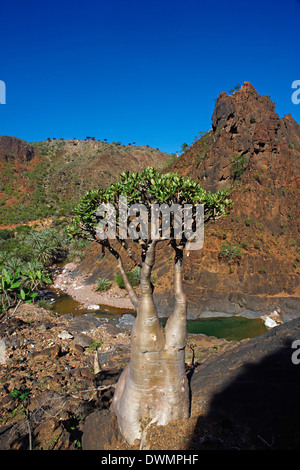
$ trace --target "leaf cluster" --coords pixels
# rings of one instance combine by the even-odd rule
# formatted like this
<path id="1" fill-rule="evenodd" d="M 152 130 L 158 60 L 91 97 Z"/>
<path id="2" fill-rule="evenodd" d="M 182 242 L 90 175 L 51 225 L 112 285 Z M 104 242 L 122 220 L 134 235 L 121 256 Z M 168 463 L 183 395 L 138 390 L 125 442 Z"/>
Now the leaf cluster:
<path id="1" fill-rule="evenodd" d="M 30 303 L 38 296 L 38 289 L 42 287 L 46 284 L 52 283 L 50 276 L 45 270 L 36 268 L 33 262 L 22 266 L 18 266 L 14 269 L 6 268 L 2 260 L 0 267 L 0 316 L 8 312 L 8 310 L 16 305 L 18 301 L 22 301 Z"/>
<path id="2" fill-rule="evenodd" d="M 23 226 L 13 230 L 0 230 L 0 315 L 1 319 L 10 309 L 15 307 L 18 303 L 23 301 L 29 303 L 33 302 L 38 295 L 38 291 L 46 285 L 52 283 L 47 267 L 55 258 L 61 249 L 61 245 L 55 235 L 55 231 L 48 230 L 34 231 L 29 227 Z"/>
<path id="3" fill-rule="evenodd" d="M 31 391 L 32 390 L 28 388 L 22 389 L 23 388 L 18 389 L 14 388 L 14 389 L 10 394 L 14 400 L 18 400 L 18 402 L 22 402 L 22 401 L 27 399 Z"/>
<path id="4" fill-rule="evenodd" d="M 181 205 L 188 204 L 204 204 L 205 222 L 211 218 L 219 217 L 226 214 L 230 209 L 232 205 L 228 191 L 224 190 L 213 193 L 202 188 L 199 183 L 188 177 L 184 177 L 175 173 L 166 173 L 160 174 L 154 167 L 149 167 L 137 173 L 126 171 L 121 174 L 119 180 L 113 183 L 105 189 L 101 188 L 89 191 L 82 197 L 73 212 L 74 216 L 71 223 L 68 228 L 68 233 L 70 237 L 78 236 L 85 238 L 91 234 L 95 237 L 96 226 L 100 219 L 97 215 L 97 209 L 101 203 L 109 203 L 115 208 L 118 216 L 119 202 L 121 196 L 126 196 L 128 205 L 137 204 L 143 204 L 148 210 L 152 204 L 177 204 Z"/>
<path id="5" fill-rule="evenodd" d="M 131 271 L 127 271 L 126 273 L 129 281 L 132 286 L 137 286 L 140 284 L 141 276 L 141 268 L 138 266 Z M 117 272 L 115 278 L 115 282 L 118 286 L 120 288 L 125 290 L 125 286 L 123 278 L 121 274 L 122 273 Z"/>

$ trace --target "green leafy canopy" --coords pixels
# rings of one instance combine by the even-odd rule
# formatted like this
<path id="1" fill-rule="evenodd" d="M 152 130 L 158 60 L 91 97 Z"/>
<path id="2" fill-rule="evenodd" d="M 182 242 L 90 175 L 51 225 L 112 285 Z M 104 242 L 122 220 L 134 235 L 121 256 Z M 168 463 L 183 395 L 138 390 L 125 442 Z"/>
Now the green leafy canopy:
<path id="1" fill-rule="evenodd" d="M 105 189 L 101 188 L 89 191 L 82 197 L 77 205 L 74 209 L 74 216 L 72 222 L 68 228 L 69 236 L 84 236 L 84 233 L 93 233 L 99 221 L 99 218 L 96 213 L 100 204 L 105 203 L 109 203 L 118 210 L 119 200 L 121 196 L 126 196 L 128 205 L 135 204 L 143 204 L 148 208 L 153 204 L 177 204 L 181 205 L 188 204 L 204 204 L 205 222 L 211 218 L 219 217 L 226 214 L 232 206 L 232 202 L 229 198 L 229 192 L 226 190 L 221 190 L 215 193 L 204 190 L 199 183 L 188 177 L 181 176 L 176 173 L 166 173 L 160 174 L 154 167 L 149 167 L 138 173 L 127 171 L 121 173 L 119 180 L 113 183 Z"/>

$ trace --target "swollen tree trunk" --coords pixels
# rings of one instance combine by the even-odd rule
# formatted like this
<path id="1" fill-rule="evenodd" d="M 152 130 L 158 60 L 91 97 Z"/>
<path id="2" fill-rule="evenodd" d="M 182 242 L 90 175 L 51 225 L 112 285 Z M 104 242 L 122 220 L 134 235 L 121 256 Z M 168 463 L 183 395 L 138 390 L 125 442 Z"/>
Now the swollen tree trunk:
<path id="1" fill-rule="evenodd" d="M 130 445 L 137 439 L 141 439 L 142 425 L 143 420 L 155 422 L 159 425 L 165 425 L 174 420 L 189 417 L 189 391 L 185 368 L 186 320 L 186 300 L 182 289 L 181 276 L 182 256 L 176 254 L 174 267 L 175 305 L 173 314 L 169 317 L 165 329 L 161 326 L 153 298 L 153 290 L 151 282 L 151 273 L 155 258 L 155 251 L 156 241 L 153 241 L 148 249 L 142 266 L 141 277 L 141 296 L 140 300 L 133 298 L 137 311 L 137 316 L 131 334 L 131 359 L 121 375 L 117 385 L 112 405 L 112 409 L 117 416 L 121 433 Z"/>

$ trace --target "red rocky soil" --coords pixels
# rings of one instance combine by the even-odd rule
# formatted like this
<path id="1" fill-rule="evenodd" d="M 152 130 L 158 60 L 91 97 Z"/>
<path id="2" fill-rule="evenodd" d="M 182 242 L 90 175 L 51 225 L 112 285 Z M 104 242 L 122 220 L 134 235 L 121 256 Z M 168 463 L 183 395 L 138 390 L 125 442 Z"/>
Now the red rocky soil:
<path id="1" fill-rule="evenodd" d="M 0 449 L 28 449 L 30 445 L 35 449 L 80 449 L 82 445 L 82 437 L 83 425 L 87 416 L 96 411 L 107 409 L 110 405 L 117 379 L 130 358 L 130 332 L 126 329 L 114 326 L 103 319 L 99 319 L 92 315 L 83 316 L 59 315 L 33 305 L 23 304 L 9 322 L 0 324 L 0 336 L 5 343 L 5 347 L 0 368 Z M 195 365 L 232 347 L 232 343 L 200 335 L 190 335 L 186 351 L 187 371 L 191 370 Z M 174 448 L 184 448 L 193 427 L 193 419 L 180 426 L 181 431 L 167 444 Z M 27 399 L 21 400 L 13 399 L 11 393 L 15 390 L 20 391 L 30 391 Z M 167 441 L 153 437 L 152 447 L 166 445 Z M 128 448 L 119 436 L 114 444 L 117 449 Z M 95 356 L 98 352 L 100 370 L 95 367 Z M 29 439 L 29 426 L 31 437 L 31 445 Z"/>
<path id="2" fill-rule="evenodd" d="M 116 381 L 129 359 L 130 351 L 130 331 L 115 326 L 92 315 L 73 317 L 69 315 L 62 316 L 35 306 L 22 304 L 9 322 L 0 324 L 1 349 L 0 390 L 0 449 L 39 449 L 60 450 L 75 449 L 138 450 L 142 446 L 140 441 L 129 447 L 119 434 L 115 420 L 109 411 Z M 298 426 L 300 415 L 299 395 L 300 379 L 300 366 L 292 362 L 293 341 L 300 338 L 300 320 L 296 319 L 283 324 L 256 338 L 239 342 L 231 342 L 202 335 L 188 335 L 186 351 L 186 367 L 191 389 L 191 419 L 171 423 L 164 427 L 150 426 L 146 429 L 142 448 L 153 450 L 248 449 L 299 449 L 300 437 Z M 27 389 L 28 397 L 19 398 Z M 95 366 L 95 354 L 98 359 Z"/>

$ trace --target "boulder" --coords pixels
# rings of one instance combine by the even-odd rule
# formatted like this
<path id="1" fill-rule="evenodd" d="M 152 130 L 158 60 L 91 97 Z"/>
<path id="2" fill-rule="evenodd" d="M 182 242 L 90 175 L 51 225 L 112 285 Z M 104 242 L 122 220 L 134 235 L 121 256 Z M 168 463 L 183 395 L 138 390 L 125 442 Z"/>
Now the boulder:
<path id="1" fill-rule="evenodd" d="M 72 335 L 67 331 L 65 330 L 60 333 L 58 335 L 59 338 L 64 340 L 69 339 L 73 339 L 73 335 Z"/>
<path id="2" fill-rule="evenodd" d="M 75 346 L 80 346 L 83 348 L 89 347 L 93 342 L 93 339 L 91 338 L 87 335 L 83 333 L 78 333 L 74 338 L 74 342 Z"/>
<path id="3" fill-rule="evenodd" d="M 267 317 L 264 322 L 265 326 L 269 328 L 273 328 L 277 326 L 276 320 L 275 322 L 272 318 L 268 317 Z"/>
<path id="4" fill-rule="evenodd" d="M 55 346 L 47 348 L 44 349 L 40 351 L 36 351 L 32 353 L 32 359 L 41 360 L 47 360 L 51 359 L 52 360 L 61 355 L 61 349 L 59 345 L 55 345 Z"/>
<path id="5" fill-rule="evenodd" d="M 135 317 L 131 314 L 124 314 L 119 320 L 117 326 L 117 327 L 124 328 L 130 330 L 132 329 L 135 319 Z"/>
<path id="6" fill-rule="evenodd" d="M 100 319 L 91 314 L 86 314 L 88 315 L 81 316 L 77 316 L 73 319 L 70 322 L 68 328 L 70 331 L 74 336 L 77 334 L 90 332 L 97 328 L 101 326 L 109 320 L 105 319 Z"/>
<path id="7" fill-rule="evenodd" d="M 239 437 L 236 445 L 240 448 L 250 448 L 295 449 L 299 448 L 300 442 L 299 421 L 300 417 L 300 405 L 299 401 L 300 387 L 300 366 L 293 363 L 292 356 L 294 350 L 292 346 L 294 341 L 300 337 L 300 319 L 298 318 L 271 329 L 266 333 L 250 340 L 238 343 L 235 347 L 218 357 L 213 356 L 196 369 L 191 379 L 192 409 L 192 414 L 199 417 L 194 432 L 193 445 L 197 446 L 197 440 L 203 431 L 203 417 L 207 422 L 222 426 L 226 423 L 230 423 L 230 432 Z M 242 441 L 247 435 L 247 442 Z"/>
<path id="8" fill-rule="evenodd" d="M 82 450 L 105 450 L 109 448 L 113 448 L 116 443 L 119 436 L 119 432 L 118 427 L 117 420 L 116 416 L 112 414 L 109 410 L 97 410 L 88 416 L 85 421 L 83 428 L 82 443 Z"/>

